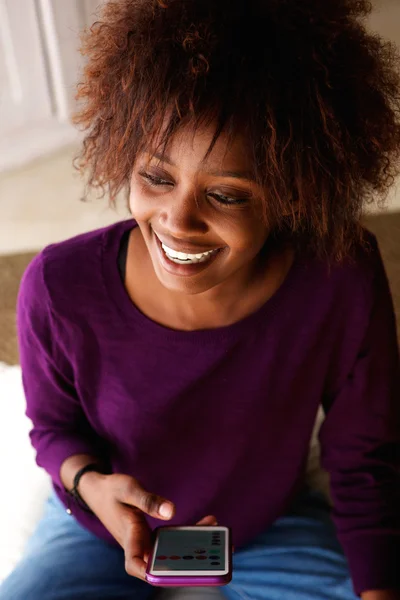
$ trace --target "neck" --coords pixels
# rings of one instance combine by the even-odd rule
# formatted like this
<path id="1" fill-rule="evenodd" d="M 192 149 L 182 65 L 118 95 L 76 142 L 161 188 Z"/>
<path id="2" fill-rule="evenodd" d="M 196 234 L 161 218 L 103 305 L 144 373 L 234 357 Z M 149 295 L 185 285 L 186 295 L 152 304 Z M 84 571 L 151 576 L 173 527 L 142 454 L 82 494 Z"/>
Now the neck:
<path id="1" fill-rule="evenodd" d="M 259 259 L 252 264 L 248 265 L 246 269 L 203 293 L 194 295 L 169 292 L 169 301 L 171 310 L 179 320 L 181 324 L 180 328 L 189 330 L 214 328 L 226 326 L 239 320 L 245 316 L 248 299 L 254 295 L 255 282 L 260 280 L 258 273 L 260 269 Z"/>
<path id="2" fill-rule="evenodd" d="M 135 304 L 146 316 L 159 323 L 170 328 L 180 330 L 190 330 L 209 329 L 227 326 L 241 320 L 261 307 L 277 290 L 283 282 L 293 262 L 293 251 L 286 247 L 267 248 L 249 265 L 220 284 L 203 293 L 194 295 L 181 293 L 169 290 L 162 285 L 155 274 L 151 260 L 142 238 L 132 236 L 128 255 L 126 285 L 128 293 Z"/>

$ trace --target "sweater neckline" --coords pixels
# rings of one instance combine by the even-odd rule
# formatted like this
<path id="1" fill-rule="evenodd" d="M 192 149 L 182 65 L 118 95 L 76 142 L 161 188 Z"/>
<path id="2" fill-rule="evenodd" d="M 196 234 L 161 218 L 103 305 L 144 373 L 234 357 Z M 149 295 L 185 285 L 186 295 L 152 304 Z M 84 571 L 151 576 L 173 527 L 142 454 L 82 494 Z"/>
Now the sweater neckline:
<path id="1" fill-rule="evenodd" d="M 119 222 L 105 230 L 102 239 L 101 252 L 102 272 L 103 282 L 107 295 L 123 321 L 125 326 L 129 328 L 142 329 L 145 334 L 170 342 L 185 343 L 213 343 L 227 339 L 236 338 L 249 331 L 259 327 L 267 319 L 277 312 L 284 298 L 288 296 L 299 276 L 301 269 L 301 260 L 296 256 L 283 282 L 276 292 L 259 308 L 251 314 L 232 324 L 222 327 L 189 331 L 171 329 L 154 321 L 141 312 L 131 299 L 120 276 L 118 265 L 118 257 L 122 236 L 129 230 L 137 226 L 135 220 L 131 219 Z"/>

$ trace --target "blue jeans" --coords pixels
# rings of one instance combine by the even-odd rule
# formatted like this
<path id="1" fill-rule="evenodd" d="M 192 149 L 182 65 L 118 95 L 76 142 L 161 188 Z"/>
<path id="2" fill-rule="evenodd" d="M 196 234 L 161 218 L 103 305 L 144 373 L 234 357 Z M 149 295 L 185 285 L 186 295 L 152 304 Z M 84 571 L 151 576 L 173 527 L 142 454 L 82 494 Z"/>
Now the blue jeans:
<path id="1" fill-rule="evenodd" d="M 346 562 L 336 537 L 327 506 L 323 504 L 317 496 L 308 496 L 288 515 L 278 520 L 266 531 L 245 548 L 236 552 L 234 556 L 234 576 L 231 584 L 220 590 L 229 600 L 336 600 L 355 600 Z M 69 515 L 56 497 L 52 496 L 48 502 L 44 516 L 29 543 L 23 558 L 15 570 L 0 587 L 0 600 L 145 600 L 154 595 L 154 588 L 143 582 L 128 576 L 125 571 L 123 551 L 102 541 L 83 528 Z"/>

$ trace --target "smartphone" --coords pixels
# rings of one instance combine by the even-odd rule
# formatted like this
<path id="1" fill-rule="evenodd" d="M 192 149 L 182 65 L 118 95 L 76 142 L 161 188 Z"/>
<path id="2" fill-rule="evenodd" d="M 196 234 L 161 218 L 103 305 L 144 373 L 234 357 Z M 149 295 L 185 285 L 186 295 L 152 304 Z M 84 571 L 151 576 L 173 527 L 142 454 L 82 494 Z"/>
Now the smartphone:
<path id="1" fill-rule="evenodd" d="M 151 585 L 164 587 L 195 586 L 222 586 L 228 584 L 232 577 L 232 549 L 231 532 L 229 528 L 217 526 L 198 526 L 176 527 L 166 526 L 155 530 L 155 543 L 149 559 L 146 575 L 146 579 Z"/>

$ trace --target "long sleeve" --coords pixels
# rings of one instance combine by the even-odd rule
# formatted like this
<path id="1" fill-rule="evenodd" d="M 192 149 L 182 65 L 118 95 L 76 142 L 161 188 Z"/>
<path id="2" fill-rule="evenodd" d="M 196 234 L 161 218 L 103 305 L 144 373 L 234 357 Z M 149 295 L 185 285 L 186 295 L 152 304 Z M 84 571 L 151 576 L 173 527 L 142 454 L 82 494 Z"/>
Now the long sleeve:
<path id="1" fill-rule="evenodd" d="M 322 466 L 329 472 L 334 509 L 333 514 L 339 538 L 348 559 L 355 589 L 358 594 L 368 590 L 400 588 L 399 558 L 400 554 L 400 391 L 399 358 L 393 305 L 385 272 L 378 252 L 376 252 L 377 261 L 371 295 L 369 318 L 363 342 L 351 371 L 334 397 L 320 434 Z"/>
<path id="2" fill-rule="evenodd" d="M 60 343 L 60 333 L 55 322 L 43 274 L 44 255 L 42 253 L 30 264 L 23 278 L 19 293 L 17 308 L 17 323 L 23 382 L 27 406 L 26 414 L 34 424 L 30 434 L 32 444 L 36 451 L 36 462 L 47 471 L 56 485 L 62 487 L 60 476 L 60 468 L 65 459 L 73 455 L 82 453 L 96 455 L 95 438 L 82 409 L 74 387 L 72 370 Z"/>

